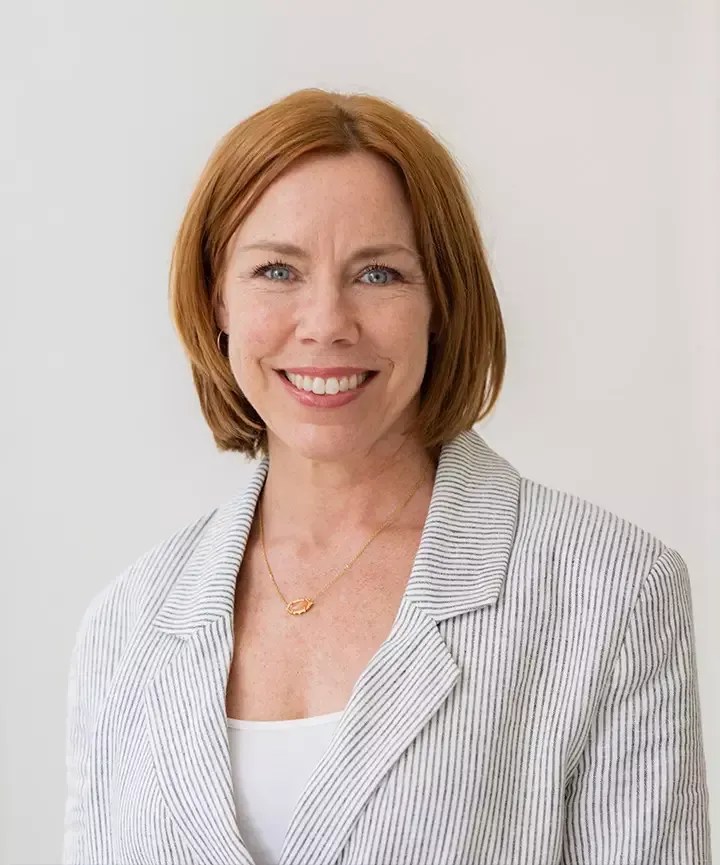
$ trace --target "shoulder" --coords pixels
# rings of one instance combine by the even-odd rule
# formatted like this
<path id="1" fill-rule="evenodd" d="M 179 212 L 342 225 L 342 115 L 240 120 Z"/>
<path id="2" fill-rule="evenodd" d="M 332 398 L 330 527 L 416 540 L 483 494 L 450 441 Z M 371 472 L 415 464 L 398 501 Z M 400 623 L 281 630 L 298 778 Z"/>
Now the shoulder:
<path id="1" fill-rule="evenodd" d="M 631 607 L 653 570 L 669 572 L 679 582 L 687 582 L 687 567 L 679 553 L 646 528 L 611 510 L 577 495 L 551 487 L 524 476 L 520 478 L 520 489 L 515 549 L 516 555 L 522 560 L 543 561 L 549 574 L 578 590 L 592 593 L 599 588 L 604 595 L 622 596 L 622 608 Z"/>
<path id="2" fill-rule="evenodd" d="M 75 636 L 71 663 L 74 668 L 81 668 L 93 663 L 102 666 L 107 674 L 112 670 L 130 634 L 156 609 L 172 586 L 191 554 L 210 527 L 219 509 L 216 507 L 189 522 L 142 553 L 91 598 L 82 615 Z"/>
<path id="3" fill-rule="evenodd" d="M 522 475 L 520 479 L 518 526 L 519 534 L 528 542 L 539 539 L 540 535 L 556 541 L 570 541 L 589 551 L 602 544 L 607 552 L 608 545 L 619 553 L 648 549 L 649 555 L 658 554 L 667 546 L 663 541 L 647 529 L 620 514 L 578 495 L 554 488 Z"/>

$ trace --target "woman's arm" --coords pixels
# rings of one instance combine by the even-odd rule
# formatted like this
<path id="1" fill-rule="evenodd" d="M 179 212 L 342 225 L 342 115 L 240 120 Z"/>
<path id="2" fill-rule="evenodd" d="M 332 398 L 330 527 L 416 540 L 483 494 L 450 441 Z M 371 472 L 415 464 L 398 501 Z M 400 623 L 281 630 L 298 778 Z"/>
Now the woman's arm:
<path id="1" fill-rule="evenodd" d="M 90 733 L 89 728 L 87 698 L 84 692 L 84 648 L 86 628 L 85 618 L 76 637 L 70 663 L 67 698 L 66 747 L 66 771 L 67 783 L 62 860 L 63 865 L 78 865 L 92 862 L 87 845 L 87 787 Z"/>
<path id="2" fill-rule="evenodd" d="M 584 751 L 566 789 L 566 820 L 562 863 L 568 865 L 711 865 L 707 785 L 699 702 L 690 585 L 686 563 L 676 551 L 667 547 L 655 562 L 639 594 Z"/>

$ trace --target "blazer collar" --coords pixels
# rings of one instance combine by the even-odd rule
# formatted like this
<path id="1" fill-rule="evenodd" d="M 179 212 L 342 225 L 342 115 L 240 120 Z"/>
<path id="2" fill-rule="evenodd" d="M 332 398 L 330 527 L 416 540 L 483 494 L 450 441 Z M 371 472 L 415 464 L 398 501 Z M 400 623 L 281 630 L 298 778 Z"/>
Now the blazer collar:
<path id="1" fill-rule="evenodd" d="M 518 518 L 520 477 L 515 467 L 489 447 L 474 429 L 463 433 L 442 447 L 428 513 L 405 596 L 437 622 L 497 601 L 506 575 Z M 267 457 L 257 462 L 248 484 L 241 492 L 213 512 L 206 529 L 160 609 L 153 623 L 159 630 L 185 637 L 220 618 L 232 616 L 236 581 L 258 500 L 267 474 L 269 462 Z"/>

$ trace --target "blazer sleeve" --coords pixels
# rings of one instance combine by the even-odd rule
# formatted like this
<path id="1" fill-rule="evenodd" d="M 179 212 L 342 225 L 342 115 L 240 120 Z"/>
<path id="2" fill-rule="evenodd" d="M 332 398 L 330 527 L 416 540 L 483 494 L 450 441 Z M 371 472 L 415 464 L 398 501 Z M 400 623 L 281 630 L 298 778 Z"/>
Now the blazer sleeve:
<path id="1" fill-rule="evenodd" d="M 76 636 L 71 656 L 68 680 L 66 708 L 66 793 L 62 865 L 79 865 L 92 862 L 88 847 L 88 797 L 87 786 L 90 751 L 90 730 L 84 663 L 86 656 L 84 649 L 87 621 L 87 612 Z"/>
<path id="2" fill-rule="evenodd" d="M 666 547 L 650 570 L 637 597 L 582 755 L 566 787 L 563 865 L 711 865 L 706 771 L 699 701 L 690 583 L 686 564 L 677 551 Z"/>

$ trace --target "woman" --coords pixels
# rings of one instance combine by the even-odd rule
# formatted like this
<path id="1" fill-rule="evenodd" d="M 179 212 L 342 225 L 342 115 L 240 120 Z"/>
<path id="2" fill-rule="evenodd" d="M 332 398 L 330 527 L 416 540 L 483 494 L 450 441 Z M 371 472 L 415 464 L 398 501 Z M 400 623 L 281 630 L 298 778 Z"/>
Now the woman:
<path id="1" fill-rule="evenodd" d="M 235 498 L 192 522 L 139 558 L 91 603 L 78 633 L 70 675 L 65 863 L 355 865 L 693 863 L 710 862 L 707 797 L 688 572 L 682 556 L 646 531 L 586 501 L 527 479 L 487 445 L 472 425 L 487 415 L 498 397 L 506 364 L 502 318 L 467 191 L 452 157 L 424 126 L 392 104 L 372 97 L 304 90 L 282 99 L 240 123 L 218 144 L 192 196 L 176 242 L 171 273 L 171 305 L 206 419 L 219 448 L 258 457 L 250 482 Z"/>

